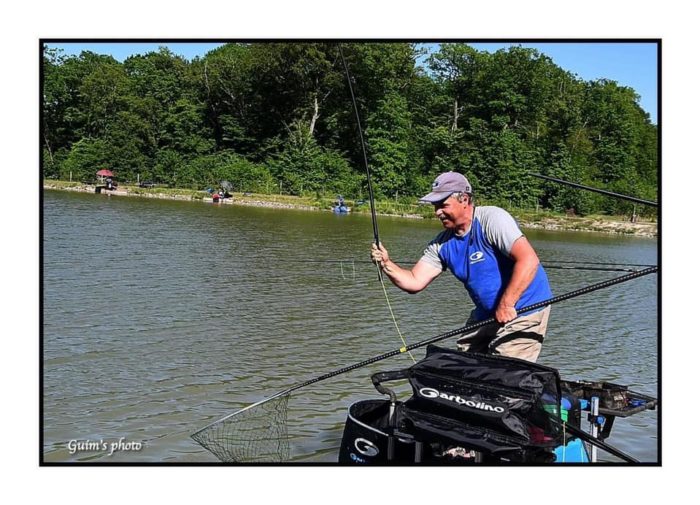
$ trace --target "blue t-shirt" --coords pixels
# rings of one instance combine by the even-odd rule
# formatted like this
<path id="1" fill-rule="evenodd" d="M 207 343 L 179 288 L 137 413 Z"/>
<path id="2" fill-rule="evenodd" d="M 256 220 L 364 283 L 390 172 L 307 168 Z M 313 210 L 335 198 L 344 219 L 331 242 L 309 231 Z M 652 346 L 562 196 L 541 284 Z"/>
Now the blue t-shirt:
<path id="1" fill-rule="evenodd" d="M 475 305 L 474 319 L 483 320 L 493 317 L 497 305 L 511 278 L 514 264 L 510 256 L 510 251 L 514 242 L 523 235 L 512 216 L 504 210 L 497 207 L 476 207 L 470 230 L 464 236 L 458 236 L 453 231 L 447 230 L 438 235 L 428 246 L 421 260 L 443 270 L 448 269 L 463 283 Z M 542 265 L 538 265 L 536 275 L 515 305 L 517 309 L 552 298 L 552 294 L 547 277 Z"/>

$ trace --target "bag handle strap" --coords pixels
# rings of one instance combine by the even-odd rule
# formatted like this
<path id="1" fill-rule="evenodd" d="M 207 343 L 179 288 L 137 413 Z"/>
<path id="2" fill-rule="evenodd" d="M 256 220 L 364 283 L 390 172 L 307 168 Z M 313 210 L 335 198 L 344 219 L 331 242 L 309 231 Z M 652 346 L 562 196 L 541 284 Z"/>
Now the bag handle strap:
<path id="1" fill-rule="evenodd" d="M 376 390 L 381 394 L 389 396 L 392 402 L 396 402 L 396 394 L 390 389 L 382 385 L 382 383 L 391 381 L 409 378 L 410 369 L 405 369 L 401 370 L 375 373 L 371 377 L 372 382 Z"/>

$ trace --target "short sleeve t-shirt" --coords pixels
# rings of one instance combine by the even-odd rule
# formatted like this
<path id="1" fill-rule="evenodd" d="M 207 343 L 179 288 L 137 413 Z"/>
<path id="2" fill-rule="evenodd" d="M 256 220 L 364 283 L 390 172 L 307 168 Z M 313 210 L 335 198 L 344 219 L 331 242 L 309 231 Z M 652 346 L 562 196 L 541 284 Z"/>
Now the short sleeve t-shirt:
<path id="1" fill-rule="evenodd" d="M 474 208 L 474 219 L 478 219 L 489 242 L 499 249 L 503 255 L 509 257 L 514 242 L 523 235 L 514 218 L 502 208 L 493 206 L 484 206 Z M 453 231 L 445 230 L 428 244 L 421 259 L 436 268 L 444 271 L 447 267 L 440 258 L 439 253 L 441 246 L 450 238 L 455 235 Z"/>

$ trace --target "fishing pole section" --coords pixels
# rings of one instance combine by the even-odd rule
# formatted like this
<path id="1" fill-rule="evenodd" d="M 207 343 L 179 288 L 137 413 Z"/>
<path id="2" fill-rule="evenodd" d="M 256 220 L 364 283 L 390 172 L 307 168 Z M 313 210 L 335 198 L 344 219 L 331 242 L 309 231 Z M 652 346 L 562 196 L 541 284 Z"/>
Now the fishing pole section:
<path id="1" fill-rule="evenodd" d="M 378 226 L 371 180 L 371 175 L 367 157 L 365 141 L 359 112 L 353 88 L 352 81 L 348 66 L 343 53 L 342 44 L 338 44 L 338 50 L 344 68 L 350 94 L 356 121 L 361 148 L 363 161 L 365 169 L 367 182 L 374 236 L 374 243 L 378 248 L 380 244 Z M 377 276 L 382 288 L 392 321 L 405 348 L 407 344 L 405 338 L 400 329 L 390 301 L 382 275 L 381 268 L 377 265 Z M 415 363 L 416 361 L 410 351 L 408 354 L 411 360 Z"/>
<path id="2" fill-rule="evenodd" d="M 654 207 L 658 207 L 658 203 L 651 201 L 621 194 L 584 185 L 540 174 L 529 172 L 527 175 L 548 181 L 570 186 L 575 188 L 593 192 L 641 204 Z"/>
<path id="3" fill-rule="evenodd" d="M 375 244 L 379 247 L 379 235 L 376 214 L 374 196 L 372 187 L 370 170 L 367 157 L 366 148 L 359 112 L 356 101 L 349 69 L 342 50 L 342 45 L 338 43 L 338 49 L 345 72 L 356 121 L 362 154 L 363 163 L 365 168 L 368 191 Z"/>

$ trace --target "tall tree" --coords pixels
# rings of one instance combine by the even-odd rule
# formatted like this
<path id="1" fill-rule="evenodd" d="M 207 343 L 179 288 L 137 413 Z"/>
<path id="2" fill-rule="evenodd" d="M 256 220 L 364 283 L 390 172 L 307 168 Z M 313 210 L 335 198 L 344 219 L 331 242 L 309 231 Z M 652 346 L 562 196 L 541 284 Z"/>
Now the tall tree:
<path id="1" fill-rule="evenodd" d="M 249 44 L 227 44 L 209 53 L 201 60 L 193 62 L 200 92 L 200 99 L 206 106 L 206 118 L 213 131 L 215 141 L 218 149 L 232 149 L 244 154 L 251 154 L 255 149 L 260 137 L 257 134 L 255 115 L 255 94 L 253 82 L 253 59 Z"/>

